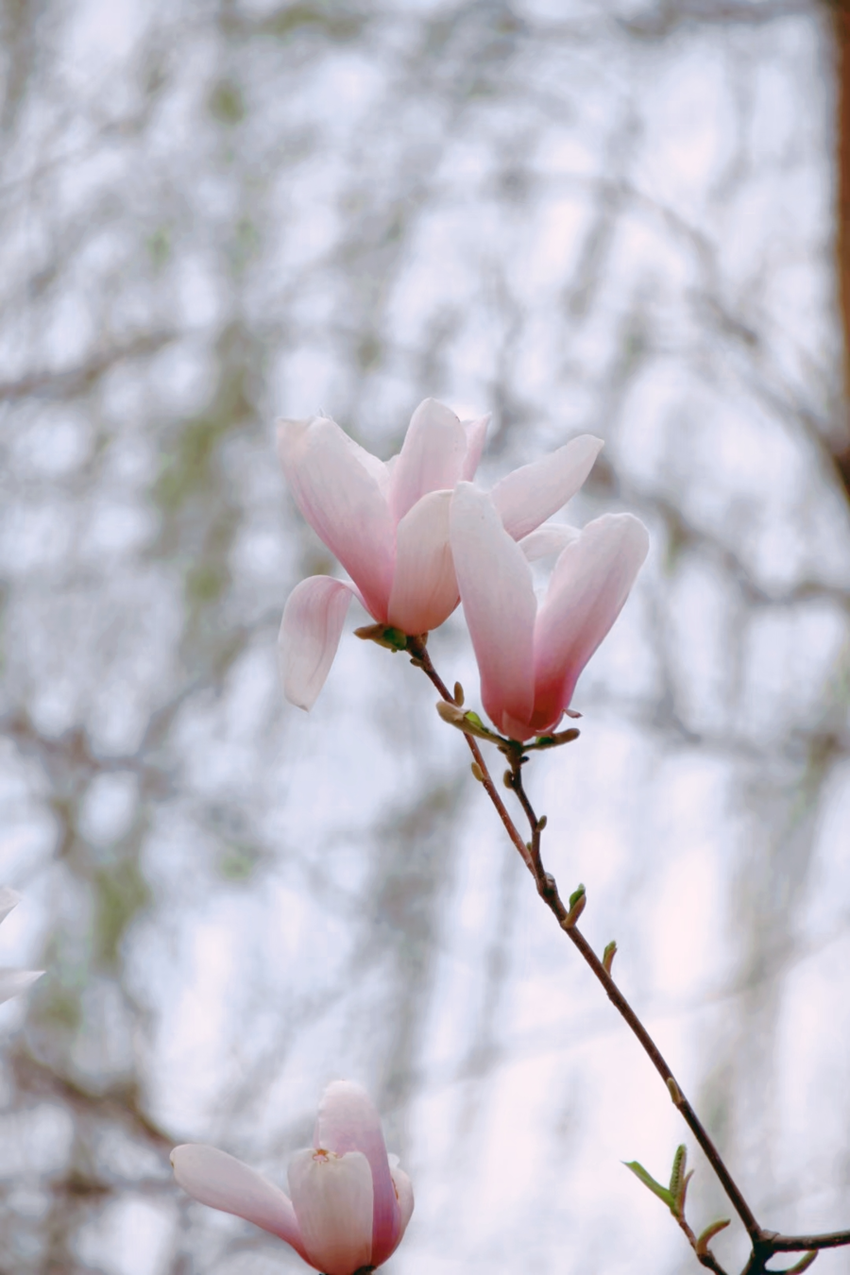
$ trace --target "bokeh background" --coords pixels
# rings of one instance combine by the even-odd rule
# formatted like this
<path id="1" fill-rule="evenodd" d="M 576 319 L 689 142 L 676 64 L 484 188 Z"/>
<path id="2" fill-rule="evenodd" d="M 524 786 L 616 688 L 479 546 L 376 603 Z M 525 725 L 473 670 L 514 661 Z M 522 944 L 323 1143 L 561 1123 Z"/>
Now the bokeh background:
<path id="1" fill-rule="evenodd" d="M 326 411 L 381 457 L 397 451 L 413 407 L 432 394 L 465 416 L 493 411 L 484 483 L 588 430 L 607 446 L 568 520 L 633 509 L 651 526 L 653 553 L 621 620 L 578 686 L 582 739 L 533 763 L 528 788 L 549 819 L 545 858 L 565 891 L 587 884 L 586 932 L 597 947 L 617 938 L 616 977 L 647 1019 L 764 1224 L 787 1231 L 850 1226 L 850 441 L 842 401 L 842 22 L 839 8 L 800 0 L 400 0 L 3 0 L 0 123 L 0 571 L 0 878 L 26 896 L 0 932 L 0 961 L 48 970 L 31 994 L 0 1009 L 0 1271 L 5 1275 L 260 1275 L 304 1269 L 283 1245 L 244 1223 L 190 1203 L 172 1184 L 167 1153 L 177 1141 L 212 1141 L 284 1183 L 288 1153 L 307 1142 L 323 1083 L 347 1075 L 370 1088 L 417 1192 L 417 1209 L 392 1275 L 678 1274 L 698 1267 L 671 1218 L 619 1163 L 636 1157 L 662 1178 L 685 1131 L 657 1078 L 542 905 L 471 774 L 462 739 L 435 718 L 432 688 L 405 659 L 346 635 L 324 693 L 309 717 L 281 702 L 275 636 L 288 589 L 333 562 L 293 508 L 274 461 L 273 419 Z M 436 665 L 477 704 L 477 680 L 460 614 L 431 640 Z M 729 1212 L 698 1155 L 690 1215 L 696 1229 Z M 735 1226 L 714 1247 L 735 1271 L 747 1250 Z M 819 1258 L 822 1275 L 850 1270 L 846 1249 Z"/>

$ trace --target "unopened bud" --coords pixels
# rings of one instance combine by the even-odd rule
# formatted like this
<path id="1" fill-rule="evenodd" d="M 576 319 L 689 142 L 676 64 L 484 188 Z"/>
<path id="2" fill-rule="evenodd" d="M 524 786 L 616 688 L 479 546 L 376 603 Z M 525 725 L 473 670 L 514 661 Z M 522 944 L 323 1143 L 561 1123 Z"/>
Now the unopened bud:
<path id="1" fill-rule="evenodd" d="M 444 721 L 463 730 L 464 722 L 464 713 L 454 704 L 441 699 L 436 703 L 436 707 L 438 714 Z"/>
<path id="2" fill-rule="evenodd" d="M 610 976 L 614 957 L 618 951 L 616 941 L 611 941 L 605 947 L 603 953 L 602 963 L 606 973 Z"/>
<path id="3" fill-rule="evenodd" d="M 672 1076 L 667 1079 L 667 1085 L 672 1101 L 677 1107 L 681 1105 L 684 1100 L 681 1092 L 675 1079 Z"/>
<path id="4" fill-rule="evenodd" d="M 443 720 L 459 729 L 468 735 L 493 741 L 498 741 L 500 737 L 487 729 L 478 714 L 470 710 L 465 712 L 455 703 L 440 699 L 436 705 L 437 711 Z"/>
<path id="5" fill-rule="evenodd" d="M 367 626 L 363 626 L 355 630 L 355 635 L 364 640 L 371 640 L 384 647 L 393 651 L 405 650 L 408 642 L 407 636 L 401 630 L 379 623 Z"/>
<path id="6" fill-rule="evenodd" d="M 574 892 L 570 895 L 569 902 L 569 910 L 567 915 L 561 923 L 562 928 L 569 929 L 575 926 L 583 911 L 586 905 L 587 899 L 585 888 L 581 883 Z"/>
<path id="7" fill-rule="evenodd" d="M 545 814 L 541 816 L 537 822 L 537 831 L 543 831 L 546 827 L 549 820 Z"/>
<path id="8" fill-rule="evenodd" d="M 710 1242 L 717 1234 L 730 1225 L 730 1219 L 720 1219 L 707 1226 L 696 1240 L 695 1251 L 697 1257 L 705 1256 L 708 1252 L 708 1246 Z"/>
<path id="9" fill-rule="evenodd" d="M 462 707 L 464 702 L 464 692 L 462 686 L 459 681 L 456 681 L 454 687 L 454 702 L 458 707 Z"/>
<path id="10" fill-rule="evenodd" d="M 477 762 L 473 761 L 471 764 L 471 771 L 476 780 L 482 783 L 485 783 L 485 777 L 481 768 Z"/>

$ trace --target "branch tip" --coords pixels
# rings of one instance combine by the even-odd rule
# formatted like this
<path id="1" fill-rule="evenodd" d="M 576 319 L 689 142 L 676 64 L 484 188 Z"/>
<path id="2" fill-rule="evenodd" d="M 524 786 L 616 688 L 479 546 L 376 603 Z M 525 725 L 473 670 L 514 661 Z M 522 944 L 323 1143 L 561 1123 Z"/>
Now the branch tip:
<path id="1" fill-rule="evenodd" d="M 610 978 L 613 961 L 618 949 L 616 941 L 611 940 L 604 948 L 602 962 L 603 968 Z"/>

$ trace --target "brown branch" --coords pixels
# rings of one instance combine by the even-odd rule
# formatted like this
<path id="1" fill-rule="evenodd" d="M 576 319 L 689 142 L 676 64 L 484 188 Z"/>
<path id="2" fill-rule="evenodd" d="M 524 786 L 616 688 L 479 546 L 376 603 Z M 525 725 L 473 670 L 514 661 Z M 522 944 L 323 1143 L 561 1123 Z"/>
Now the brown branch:
<path id="1" fill-rule="evenodd" d="M 526 759 L 520 743 L 508 755 L 509 769 L 506 780 L 519 801 L 529 823 L 531 842 L 525 842 L 509 814 L 493 781 L 475 738 L 465 733 L 466 741 L 475 761 L 474 770 L 494 806 L 510 838 L 534 877 L 539 894 L 605 990 L 606 994 L 625 1022 L 664 1081 L 672 1099 L 705 1155 L 750 1238 L 752 1251 L 743 1275 L 766 1275 L 768 1260 L 778 1252 L 807 1252 L 850 1245 L 850 1231 L 804 1236 L 787 1236 L 762 1228 L 708 1133 L 685 1096 L 672 1071 L 648 1031 L 576 924 L 579 908 L 569 908 L 560 896 L 554 877 L 543 867 L 540 846 L 540 836 L 546 820 L 537 816 L 522 782 L 522 767 Z M 445 702 L 455 704 L 456 700 L 437 672 L 427 651 L 424 637 L 408 637 L 406 648 L 414 664 L 424 671 Z M 699 1262 L 717 1275 L 725 1275 L 723 1268 L 709 1251 L 699 1252 L 696 1237 L 682 1215 L 675 1218 L 685 1233 Z"/>

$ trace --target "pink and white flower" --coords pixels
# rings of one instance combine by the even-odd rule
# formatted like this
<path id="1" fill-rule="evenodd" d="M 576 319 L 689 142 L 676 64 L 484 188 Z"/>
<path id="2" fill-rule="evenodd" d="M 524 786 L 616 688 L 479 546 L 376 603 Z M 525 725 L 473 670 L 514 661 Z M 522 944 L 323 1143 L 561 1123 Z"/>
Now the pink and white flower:
<path id="1" fill-rule="evenodd" d="M 312 577 L 296 586 L 286 603 L 279 638 L 282 677 L 286 698 L 309 710 L 324 684 L 337 649 L 351 597 L 356 595 L 375 620 L 406 635 L 418 635 L 439 627 L 457 606 L 459 596 L 450 543 L 449 514 L 452 491 L 458 483 L 472 479 L 480 458 L 489 417 L 463 422 L 448 408 L 428 398 L 415 410 L 400 453 L 385 464 L 360 447 L 329 418 L 281 422 L 277 438 L 283 469 L 301 513 L 348 572 L 352 583 L 327 576 Z M 577 492 L 603 444 L 591 436 L 581 436 L 542 461 L 515 471 L 499 483 L 491 494 L 509 533 L 516 539 L 526 536 Z"/>
<path id="2" fill-rule="evenodd" d="M 453 498 L 451 516 L 452 552 L 465 615 L 480 670 L 482 705 L 500 733 L 520 741 L 554 730 L 570 703 L 579 675 L 616 620 L 648 551 L 648 534 L 643 524 L 631 514 L 604 515 L 580 530 L 550 524 L 517 544 L 507 532 L 494 501 L 468 483 L 459 483 Z M 556 550 L 560 551 L 544 598 L 538 606 L 529 561 Z"/>
<path id="3" fill-rule="evenodd" d="M 289 1197 L 275 1184 L 233 1157 L 208 1145 L 189 1144 L 177 1147 L 170 1156 L 177 1181 L 196 1201 L 241 1217 L 284 1240 L 309 1264 L 326 1275 L 353 1275 L 358 1269 L 380 1267 L 391 1255 L 401 1241 L 413 1211 L 413 1194 L 410 1179 L 387 1153 L 379 1115 L 365 1091 L 353 1082 L 337 1081 L 327 1087 L 320 1103 L 313 1147 L 296 1152 L 288 1166 Z"/>
<path id="4" fill-rule="evenodd" d="M 28 989 L 37 979 L 41 977 L 44 971 L 31 971 L 5 968 L 0 970 L 0 1004 Z M 8 887 L 0 887 L 0 924 L 20 901 L 21 897 L 16 891 Z"/>

